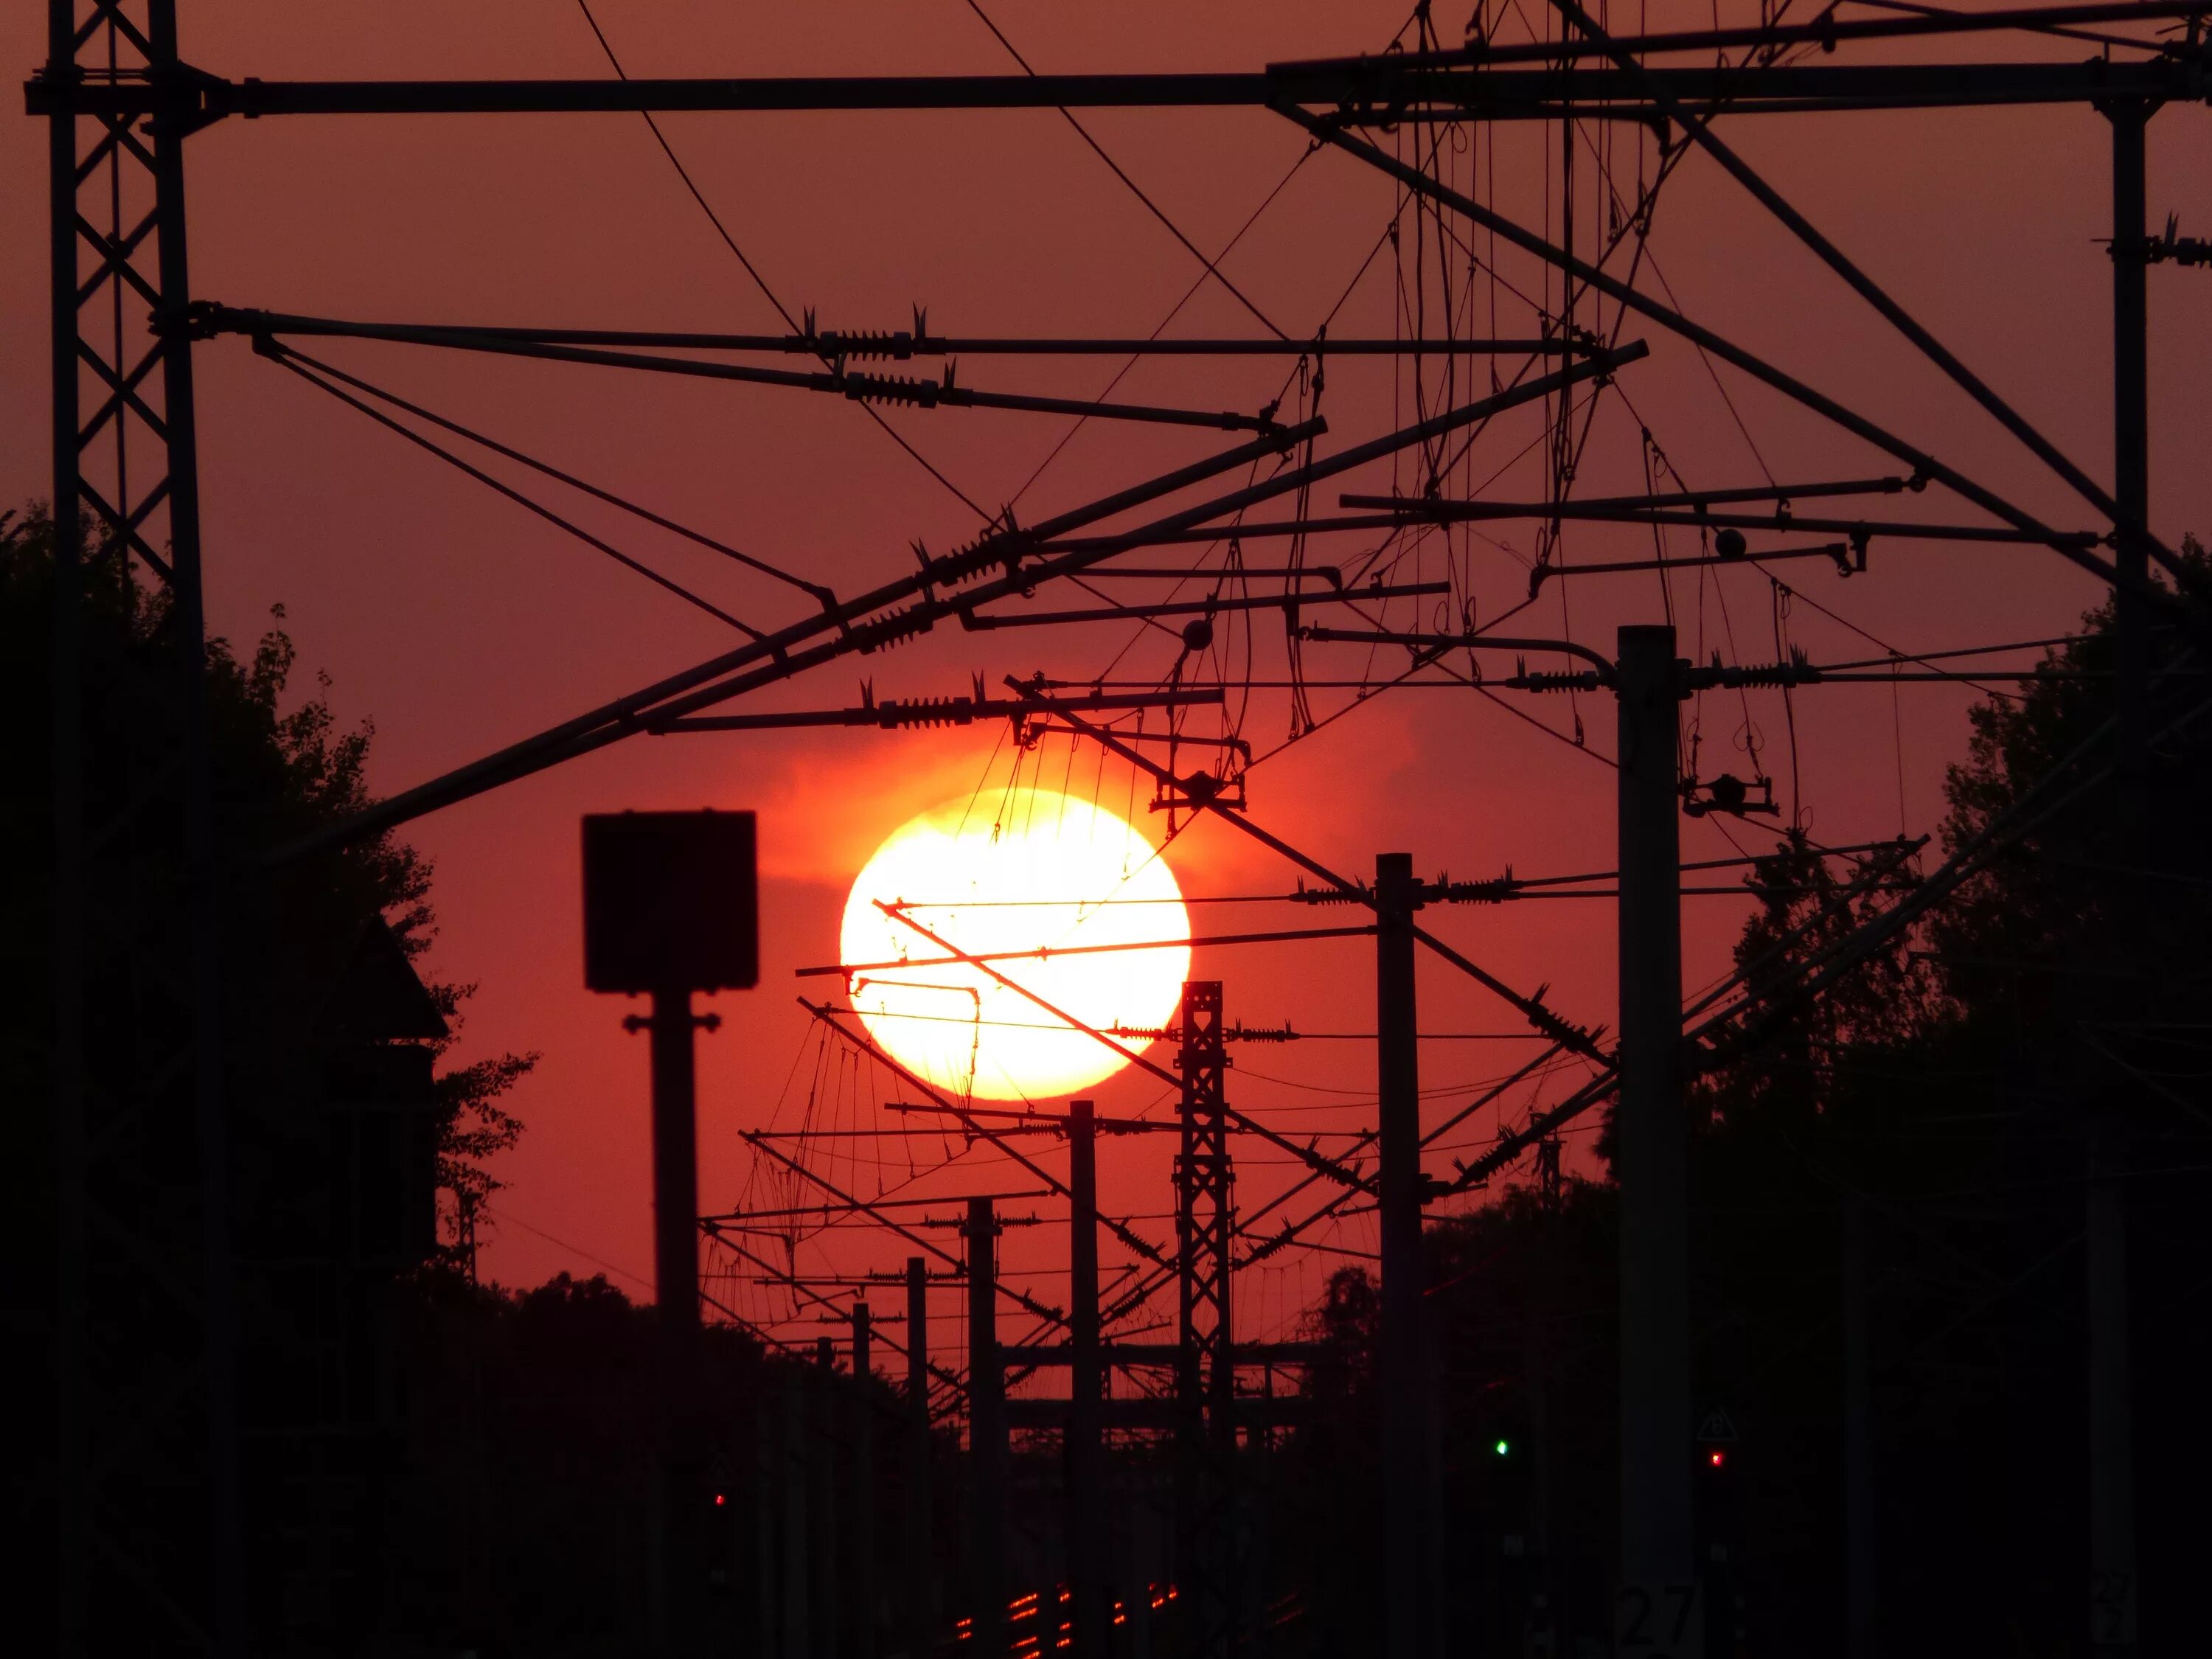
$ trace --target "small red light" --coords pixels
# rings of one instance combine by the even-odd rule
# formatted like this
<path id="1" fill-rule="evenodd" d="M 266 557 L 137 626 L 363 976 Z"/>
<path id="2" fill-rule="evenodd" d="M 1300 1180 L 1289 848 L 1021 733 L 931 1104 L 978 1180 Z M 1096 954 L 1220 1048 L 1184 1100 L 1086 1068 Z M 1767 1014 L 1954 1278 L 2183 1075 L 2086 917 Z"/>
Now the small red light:
<path id="1" fill-rule="evenodd" d="M 1714 1449 L 1708 1453 L 1709 1465 L 1716 1469 L 1724 1467 L 1726 1455 L 1723 1450 Z"/>
<path id="2" fill-rule="evenodd" d="M 718 1492 L 714 1495 L 713 1503 L 715 1507 L 724 1507 L 726 1503 L 726 1498 L 725 1494 Z"/>

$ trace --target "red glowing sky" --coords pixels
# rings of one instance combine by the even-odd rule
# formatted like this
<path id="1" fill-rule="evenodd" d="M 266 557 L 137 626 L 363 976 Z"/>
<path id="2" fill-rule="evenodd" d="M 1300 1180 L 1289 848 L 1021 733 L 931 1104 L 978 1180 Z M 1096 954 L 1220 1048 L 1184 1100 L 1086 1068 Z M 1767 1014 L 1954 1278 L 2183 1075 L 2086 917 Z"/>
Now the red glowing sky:
<path id="1" fill-rule="evenodd" d="M 410 828 L 439 868 L 437 971 L 475 984 L 462 1051 L 542 1050 L 485 1267 L 510 1284 L 609 1263 L 635 1291 L 649 1263 L 643 1049 L 580 985 L 576 819 L 592 810 L 715 805 L 762 814 L 764 980 L 702 1047 L 702 1199 L 734 1202 L 749 1163 L 736 1129 L 796 1121 L 811 1070 L 792 967 L 833 959 L 844 885 L 882 836 L 914 811 L 1005 778 L 989 733 L 854 732 L 636 740 Z M 378 787 L 410 783 L 723 647 L 726 632 L 254 357 L 234 338 L 200 352 L 208 580 L 215 627 L 248 639 L 276 602 L 343 718 L 374 717 Z M 232 304 L 377 319 L 766 330 L 781 326 L 633 116 L 232 121 L 192 140 L 190 177 L 196 290 Z M 942 331 L 1146 334 L 1185 293 L 1196 265 L 1054 112 L 668 118 L 669 137 L 777 293 L 841 328 L 902 327 L 917 301 Z M 2110 455 L 2106 126 L 2087 109 L 1736 121 L 1730 141 L 2061 447 L 2103 474 Z M 915 538 L 943 550 L 976 520 L 842 400 L 357 345 L 331 359 L 775 562 L 846 590 L 904 568 Z M 1418 691 L 1362 708 L 1254 773 L 1255 814 L 1339 870 L 1362 872 L 1386 848 L 1460 876 L 1610 868 L 1611 775 L 1601 763 L 1470 694 Z M 2094 520 L 1701 158 L 1668 183 L 1651 249 L 1681 305 L 2060 523 Z M 571 4 L 348 3 L 187 7 L 185 53 L 220 73 L 269 76 L 597 76 L 605 64 Z M 960 2 L 749 9 L 607 0 L 601 20 L 632 74 L 1006 72 L 1005 52 Z M 1039 70 L 1255 67 L 1266 60 L 1380 47 L 1403 9 L 1337 4 L 1066 6 L 997 0 L 992 15 Z M 1963 745 L 1966 691 L 1859 688 L 1801 696 L 1795 714 L 1803 806 L 1832 843 L 1932 828 L 1942 768 Z M 1881 638 L 1923 650 L 2063 632 L 2094 592 L 2048 553 L 1892 543 L 1850 583 L 1801 566 L 1803 592 Z M 1201 246 L 1219 246 L 1300 158 L 1304 136 L 1262 112 L 1108 112 L 1084 118 L 1119 162 Z M 1303 166 L 1224 268 L 1288 333 L 1309 332 L 1340 295 L 1391 213 L 1392 186 L 1341 155 Z M 0 129 L 0 501 L 46 493 L 44 131 L 20 116 Z M 1611 1023 L 1610 908 L 1589 901 L 1447 913 L 1435 925 L 1485 964 L 1583 1021 Z M 969 670 L 1098 673 L 1127 640 L 1124 628 L 936 637 L 780 690 L 759 707 L 842 706 L 862 671 L 888 696 L 964 690 Z M 2212 319 L 2172 270 L 2153 271 L 2154 524 L 2168 538 L 2212 522 L 2197 416 Z M 1317 1030 L 1372 1030 L 1362 949 L 1201 953 L 1196 971 L 1227 981 L 1231 1018 Z M 1623 384 L 1681 473 L 1708 485 L 1759 481 L 1759 465 L 1698 359 L 1644 327 L 1655 355 Z M 994 506 L 1018 491 L 1066 429 L 1054 419 L 951 410 L 891 418 L 974 499 Z M 1298 1127 L 1358 1120 L 1373 1062 L 1364 1044 L 1315 1042 L 1242 1054 L 1237 1097 Z M 1027 518 L 1073 504 L 1219 446 L 1202 435 L 1094 424 L 1022 498 Z M 1778 478 L 1886 472 L 1886 460 L 1734 379 L 1734 405 Z M 2202 110 L 2173 109 L 2152 126 L 2150 204 L 2201 232 L 2211 181 Z M 1253 409 L 1276 391 L 1281 365 L 1144 366 L 1120 396 Z M 1293 872 L 1215 827 L 1200 826 L 1170 854 L 1188 892 L 1270 890 Z M 1744 661 L 1773 654 L 1766 588 L 1747 574 L 1699 619 L 1687 586 L 1681 620 Z M 773 586 L 627 532 L 625 544 L 749 618 L 797 614 Z M 1392 369 L 1335 362 L 1327 409 L 1341 442 L 1392 424 Z M 1649 580 L 1577 586 L 1569 621 L 1585 641 L 1656 615 Z M 1107 368 L 1008 361 L 963 365 L 972 383 L 1089 396 Z M 1425 1029 L 1504 1030 L 1504 1010 L 1425 966 Z M 1166 1207 L 1164 1151 L 1111 1147 L 1109 1198 L 1148 1214 Z M 1723 967 L 1741 902 L 1691 900 L 1688 982 Z M 1535 218 L 1539 135 L 1516 133 L 1497 152 L 1499 200 Z M 1425 1084 L 1493 1076 L 1519 1045 L 1461 1042 L 1425 1053 Z M 1389 260 L 1351 291 L 1334 332 L 1392 331 Z M 1595 446 L 1583 490 L 1639 487 L 1632 422 Z M 1876 654 L 1863 639 L 1801 604 L 1789 635 L 1820 659 Z M 1181 313 L 1176 332 L 1252 332 L 1253 319 L 1211 288 Z M 1329 1262 L 1279 1271 L 1253 1317 L 1277 1322 L 1317 1288 Z M 0 18 L 0 57 L 27 72 L 43 52 L 33 7 Z M 1522 567 L 1496 551 L 1475 566 L 1486 614 L 1518 598 Z M 1256 703 L 1248 734 L 1267 748 L 1287 731 L 1281 700 Z M 1155 1090 L 1122 1079 L 1099 1091 L 1102 1110 L 1137 1110 Z M 1635 556 L 1636 542 L 1596 533 L 1568 543 L 1575 556 Z M 1499 466 L 1536 430 L 1528 415 L 1484 441 Z M 1755 711 L 1787 790 L 1781 708 Z M 1686 858 L 1730 851 L 1711 826 L 1686 825 Z M 1705 21 L 1704 4 L 1650 7 L 1653 26 Z M 1609 710 L 1583 701 L 1593 749 L 1609 749 Z M 1715 708 L 1705 735 L 1724 754 L 1741 716 Z M 890 1266 L 905 1248 L 853 1246 L 851 1265 Z M 1248 1197 L 1285 1177 L 1255 1163 Z M 1497 488 L 1533 490 L 1525 464 Z"/>

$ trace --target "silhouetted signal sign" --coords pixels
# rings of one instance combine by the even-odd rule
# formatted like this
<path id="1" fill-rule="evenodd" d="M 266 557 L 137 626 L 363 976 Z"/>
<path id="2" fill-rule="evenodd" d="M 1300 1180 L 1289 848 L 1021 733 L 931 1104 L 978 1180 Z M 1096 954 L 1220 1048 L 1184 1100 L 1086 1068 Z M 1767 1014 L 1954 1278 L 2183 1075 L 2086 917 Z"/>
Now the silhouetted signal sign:
<path id="1" fill-rule="evenodd" d="M 592 992 L 630 994 L 748 988 L 757 984 L 758 968 L 757 845 L 753 813 L 707 811 L 594 814 L 583 817 L 586 985 Z"/>

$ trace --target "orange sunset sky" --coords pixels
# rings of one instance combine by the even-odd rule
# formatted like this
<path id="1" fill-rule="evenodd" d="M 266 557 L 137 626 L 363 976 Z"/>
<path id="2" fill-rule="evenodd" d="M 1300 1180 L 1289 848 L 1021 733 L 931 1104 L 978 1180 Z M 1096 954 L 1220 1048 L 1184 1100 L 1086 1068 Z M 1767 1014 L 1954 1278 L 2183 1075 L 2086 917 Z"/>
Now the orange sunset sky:
<path id="1" fill-rule="evenodd" d="M 866 1080 L 817 1063 L 793 967 L 833 961 L 847 885 L 884 836 L 916 811 L 1007 782 L 997 730 L 646 737 L 409 826 L 438 869 L 436 972 L 475 985 L 459 1054 L 543 1051 L 513 1103 L 529 1127 L 502 1175 L 483 1269 L 509 1285 L 605 1269 L 634 1295 L 650 1292 L 646 1055 L 618 1005 L 581 990 L 577 818 L 592 811 L 714 805 L 761 814 L 763 984 L 714 1000 L 725 1025 L 701 1045 L 702 1204 L 772 1201 L 737 1131 L 796 1125 L 813 1087 L 818 1122 L 870 1123 Z M 343 721 L 374 719 L 376 786 L 393 791 L 727 647 L 726 630 L 223 338 L 198 353 L 210 625 L 247 641 L 276 603 Z M 634 115 L 234 119 L 193 138 L 188 158 L 195 290 L 227 304 L 384 320 L 780 331 L 782 325 Z M 1200 267 L 1060 118 L 1044 112 L 666 116 L 668 140 L 777 295 L 839 329 L 907 327 L 916 303 L 941 332 L 1146 335 L 1184 297 Z M 2102 478 L 2111 471 L 2107 127 L 2089 110 L 1735 118 L 1729 141 L 2063 449 Z M 905 571 L 915 538 L 945 551 L 979 522 L 848 402 L 797 392 L 329 342 L 315 354 L 842 592 Z M 1382 849 L 1461 878 L 1612 867 L 1611 708 L 1422 689 L 1363 707 L 1254 770 L 1254 817 L 1339 871 L 1365 874 Z M 1704 159 L 1692 157 L 1665 186 L 1650 250 L 1680 306 L 2059 524 L 2095 520 Z M 1390 335 L 1400 298 L 1390 250 L 1358 274 L 1394 211 L 1395 186 L 1371 173 L 1263 112 L 1098 112 L 1083 121 L 1165 213 L 1211 252 L 1290 174 L 1223 267 L 1255 306 L 1291 334 Z M 231 77 L 593 76 L 608 66 L 574 0 L 349 0 L 309 6 L 228 0 L 180 8 L 186 57 Z M 1006 72 L 1015 65 L 963 0 L 758 6 L 602 0 L 598 17 L 633 76 Z M 1706 487 L 1887 473 L 1893 463 L 1723 369 L 1735 416 L 1693 353 L 1634 322 L 1654 349 L 1595 429 L 1580 493 L 1639 490 L 1638 418 L 1684 477 Z M 1405 20 L 1401 5 L 995 0 L 991 16 L 1037 70 L 1253 69 L 1272 60 L 1382 48 Z M 1796 805 L 1816 837 L 1833 844 L 1936 829 L 1942 767 L 1963 750 L 1969 688 L 1849 686 L 1796 699 Z M 2064 633 L 2097 591 L 2048 551 L 1878 541 L 1868 575 L 1790 567 L 1802 595 L 1884 641 L 1927 650 Z M 1092 423 L 1031 481 L 1067 430 L 1062 418 L 950 408 L 887 418 L 970 498 L 1035 520 L 1229 445 L 1221 434 Z M 0 506 L 48 492 L 44 126 L 18 114 L 0 136 Z M 1175 653 L 1122 624 L 933 636 L 761 694 L 747 708 L 845 707 L 865 674 L 888 697 L 964 692 L 971 672 L 1157 675 Z M 1584 900 L 1437 913 L 1431 925 L 1491 969 L 1583 1023 L 1613 1023 L 1612 907 Z M 2152 270 L 2153 526 L 2168 540 L 2212 526 L 2199 386 L 2182 376 L 2212 345 L 2201 272 Z M 1231 1018 L 1314 1031 L 1373 1030 L 1369 945 L 1355 939 L 1285 950 L 1201 950 L 1193 971 L 1225 981 Z M 1291 1132 L 1371 1122 L 1372 1047 L 1318 1041 L 1238 1051 L 1231 1099 Z M 1807 602 L 1778 623 L 1770 585 L 1743 570 L 1674 590 L 1686 646 L 1771 660 L 1779 625 L 1818 662 L 1881 653 Z M 561 507 L 751 622 L 791 621 L 803 599 L 568 498 Z M 2149 209 L 2200 235 L 2212 220 L 2205 111 L 2172 109 L 2151 125 Z M 1140 364 L 1116 396 L 1251 411 L 1277 393 L 1284 363 Z M 1168 855 L 1187 894 L 1287 890 L 1296 872 L 1215 825 L 1200 823 Z M 1661 619 L 1649 576 L 1560 585 L 1521 621 L 1603 644 L 1616 623 Z M 1388 430 L 1412 407 L 1403 374 L 1380 359 L 1329 363 L 1327 447 Z M 960 366 L 969 385 L 1093 397 L 1117 362 L 975 359 Z M 1437 1114 L 1530 1051 L 1522 1042 L 1431 1042 L 1422 1065 Z M 1253 1336 L 1279 1333 L 1342 1257 L 1296 1256 L 1260 1273 L 1240 1316 Z M 1457 547 L 1483 617 L 1524 597 L 1532 526 Z M 1532 409 L 1485 434 L 1468 481 L 1522 500 L 1540 490 Z M 1425 960 L 1423 1029 L 1463 1035 L 1515 1031 L 1510 1010 Z M 1165 1139 L 1107 1146 L 1108 1203 L 1146 1217 L 1169 1209 Z M 1522 131 L 1498 143 L 1494 199 L 1539 225 L 1548 137 Z M 1744 902 L 1686 899 L 1687 986 L 1723 969 Z M 830 1154 L 823 1167 L 872 1193 L 937 1156 L 935 1139 Z M 1126 799 L 1127 773 L 1048 745 L 1024 777 Z M 1170 333 L 1259 332 L 1235 297 L 1205 286 Z M 1792 799 L 1786 713 L 1771 693 L 1749 707 L 1784 800 Z M 1743 710 L 1715 698 L 1699 713 L 1709 771 L 1736 764 Z M 22 76 L 44 55 L 40 8 L 0 14 L 0 55 Z M 1570 559 L 1638 557 L 1640 531 L 1571 527 Z M 923 1193 L 1033 1185 L 976 1155 Z M 1282 693 L 1255 692 L 1244 731 L 1264 750 L 1291 732 Z M 1709 21 L 1708 6 L 1613 7 L 1616 28 Z M 846 1267 L 894 1267 L 909 1249 L 857 1235 L 830 1251 Z M 1097 1091 L 1103 1112 L 1152 1109 L 1158 1084 L 1124 1075 Z M 2084 46 L 1987 40 L 1946 52 L 2078 57 Z M 1343 913 L 1237 908 L 1239 925 L 1297 927 Z M 1061 1252 L 1042 1227 L 1007 1239 L 1013 1267 Z M 1731 853 L 1717 825 L 1684 823 L 1686 859 Z M 1291 1172 L 1255 1155 L 1239 1191 L 1255 1203 Z M 1308 647 L 1316 676 L 1359 673 L 1352 647 Z M 1280 667 L 1280 625 L 1261 623 L 1255 672 Z M 1316 495 L 1408 482 L 1384 464 Z M 1899 514 L 1971 517 L 1930 490 Z M 1500 331 L 1532 332 L 1528 307 L 1504 296 Z M 1496 1133 L 1489 1112 L 1468 1123 L 1460 1156 Z M 1611 163 L 1633 179 L 1638 141 L 1620 135 Z M 1364 1217 L 1323 1237 L 1371 1249 Z M 764 1318 L 785 1304 L 733 1287 Z"/>

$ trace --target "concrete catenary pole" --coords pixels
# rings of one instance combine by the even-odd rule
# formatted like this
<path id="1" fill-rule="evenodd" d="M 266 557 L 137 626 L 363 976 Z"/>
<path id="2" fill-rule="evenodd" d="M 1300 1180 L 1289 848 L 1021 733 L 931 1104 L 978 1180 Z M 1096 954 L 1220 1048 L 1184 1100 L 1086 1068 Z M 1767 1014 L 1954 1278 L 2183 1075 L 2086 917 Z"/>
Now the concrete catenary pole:
<path id="1" fill-rule="evenodd" d="M 905 1267 L 908 1344 L 907 1408 L 908 1464 L 905 1490 L 908 1651 L 918 1655 L 927 1650 L 937 1617 L 937 1578 L 933 1547 L 932 1444 L 929 1405 L 927 1273 L 925 1257 L 908 1257 Z"/>
<path id="2" fill-rule="evenodd" d="M 1843 1303 L 1846 1577 L 1847 1583 L 1846 1659 L 1879 1659 L 1878 1587 L 1872 1392 L 1868 1295 L 1867 1199 L 1855 1188 L 1843 1198 Z"/>
<path id="3" fill-rule="evenodd" d="M 661 1640 L 672 1651 L 696 1643 L 701 1627 L 704 1543 L 699 1508 L 704 1486 L 701 1466 L 683 1421 L 693 1380 L 699 1324 L 696 1126 L 696 1031 L 711 1020 L 694 1014 L 690 989 L 673 986 L 652 993 L 649 1042 L 656 1311 L 661 1328 L 665 1414 L 656 1479 L 659 1504 L 655 1603 Z"/>
<path id="4" fill-rule="evenodd" d="M 813 1593 L 817 1613 L 814 1634 L 820 1655 L 842 1654 L 842 1633 L 850 1613 L 840 1584 L 842 1552 L 837 1501 L 838 1444 L 842 1433 L 836 1413 L 836 1343 L 825 1334 L 817 1340 L 817 1381 L 808 1419 L 814 1508 Z"/>
<path id="5" fill-rule="evenodd" d="M 2112 131 L 2114 382 L 2115 564 L 2122 581 L 2114 594 L 2115 714 L 2118 735 L 2119 829 L 2124 864 L 2147 868 L 2156 856 L 2148 847 L 2149 617 L 2138 589 L 2148 578 L 2148 263 L 2145 142 L 2150 105 L 2125 99 L 2104 106 Z M 2085 1229 L 2087 1325 L 2091 1641 L 2097 1659 L 2126 1659 L 2136 1652 L 2137 1601 L 2124 1132 L 2117 1114 L 2123 1091 L 2113 1087 L 2090 1101 Z M 2129 890 L 2118 907 L 2123 970 L 2137 969 L 2145 906 L 2140 891 Z"/>
<path id="6" fill-rule="evenodd" d="M 1376 969 L 1382 1297 L 1380 1346 L 1385 1594 L 1383 1620 L 1389 1659 L 1413 1659 L 1425 1650 L 1424 1610 L 1431 1540 L 1427 1513 L 1432 1455 L 1423 1322 L 1422 1208 L 1414 922 L 1420 894 L 1407 853 L 1378 854 L 1376 868 Z"/>
<path id="7" fill-rule="evenodd" d="M 780 1402 L 770 1398 L 765 1381 L 755 1407 L 755 1479 L 753 1482 L 753 1540 L 757 1622 L 755 1650 L 768 1659 L 780 1654 L 781 1597 L 776 1545 L 780 1532 L 775 1507 L 778 1486 L 785 1474 L 781 1468 Z"/>
<path id="8" fill-rule="evenodd" d="M 1110 1621 L 1107 1599 L 1103 1528 L 1103 1376 L 1098 1291 L 1097 1211 L 1095 1114 L 1093 1102 L 1072 1102 L 1069 1117 L 1071 1223 L 1070 1264 L 1071 1398 L 1068 1431 L 1066 1530 L 1073 1601 L 1074 1659 L 1106 1659 Z"/>
<path id="9" fill-rule="evenodd" d="M 1682 1090 L 1677 709 L 1684 683 L 1671 626 L 1626 626 L 1618 632 L 1619 1091 L 1615 1168 L 1620 1188 L 1620 1590 L 1617 1615 L 1624 1644 L 1632 1626 L 1655 1654 L 1690 1653 L 1699 1640 L 1694 1562 L 1686 1213 L 1687 1129 Z"/>
<path id="10" fill-rule="evenodd" d="M 805 1413 L 805 1381 L 800 1367 L 795 1364 L 784 1367 L 782 1478 L 785 1499 L 783 1525 L 782 1659 L 814 1659 L 810 1621 L 810 1535 L 808 1528 L 809 1447 Z"/>
<path id="11" fill-rule="evenodd" d="M 866 1300 L 856 1300 L 851 1316 L 853 1350 L 851 1417 L 854 1586 L 852 1594 L 854 1625 L 852 1651 L 856 1659 L 874 1659 L 877 1652 L 877 1544 L 875 1525 L 874 1434 L 875 1431 L 871 1308 Z"/>
<path id="12" fill-rule="evenodd" d="M 970 1550 L 969 1613 L 979 1652 L 996 1644 L 1006 1611 L 1005 1587 L 1005 1539 L 1007 1453 L 1003 1374 L 995 1325 L 997 1224 L 991 1199 L 970 1199 L 966 1224 L 969 1327 Z"/>

